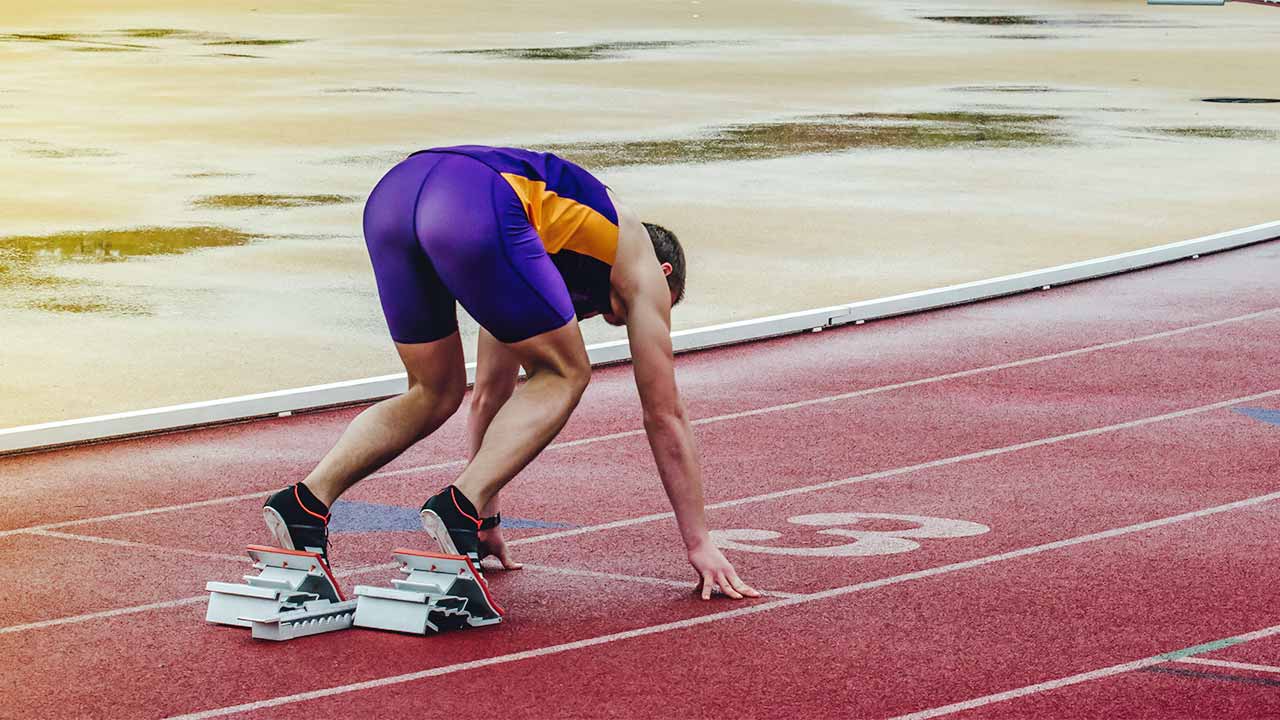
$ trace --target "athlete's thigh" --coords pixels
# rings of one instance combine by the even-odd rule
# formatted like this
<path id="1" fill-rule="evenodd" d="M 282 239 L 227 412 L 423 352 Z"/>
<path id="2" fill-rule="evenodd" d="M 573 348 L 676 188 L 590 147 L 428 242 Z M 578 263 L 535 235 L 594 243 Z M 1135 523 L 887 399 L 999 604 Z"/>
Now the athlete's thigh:
<path id="1" fill-rule="evenodd" d="M 466 389 L 466 366 L 459 334 L 455 331 L 444 338 L 427 343 L 396 343 L 396 349 L 406 370 L 410 387 L 420 386 L 430 391 L 436 396 L 455 396 L 460 400 Z"/>
<path id="2" fill-rule="evenodd" d="M 478 393 L 483 393 L 493 397 L 506 397 L 510 395 L 516 383 L 521 363 L 518 355 L 507 345 L 498 340 L 488 331 L 481 327 L 477 341 L 475 386 Z"/>
<path id="3" fill-rule="evenodd" d="M 380 300 L 392 338 L 398 343 L 408 344 L 430 343 L 444 338 L 457 331 L 455 300 L 417 238 L 414 224 L 416 203 L 424 183 L 434 171 L 438 159 L 430 156 L 412 156 L 393 168 L 376 186 L 366 204 L 363 220 L 365 238 L 374 272 Z"/>
<path id="4" fill-rule="evenodd" d="M 591 373 L 590 362 L 578 323 L 572 322 L 563 326 L 517 342 L 507 344 L 508 349 L 518 360 L 527 373 L 531 374 L 546 370 L 571 379 L 585 387 Z"/>

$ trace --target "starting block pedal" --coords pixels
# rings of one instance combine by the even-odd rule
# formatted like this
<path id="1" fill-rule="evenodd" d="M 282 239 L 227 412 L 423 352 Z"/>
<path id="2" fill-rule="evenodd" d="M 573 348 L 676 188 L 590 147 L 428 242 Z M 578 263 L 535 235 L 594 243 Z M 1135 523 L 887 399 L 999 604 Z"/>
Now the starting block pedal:
<path id="1" fill-rule="evenodd" d="M 263 546 L 250 545 L 248 552 L 260 574 L 256 576 L 245 575 L 243 584 L 207 582 L 210 597 L 206 618 L 207 622 L 252 628 L 253 638 L 282 640 L 350 628 L 353 623 L 357 602 L 345 600 L 331 572 L 318 554 Z"/>
<path id="2" fill-rule="evenodd" d="M 392 587 L 357 586 L 354 591 L 357 596 L 354 625 L 361 627 L 424 635 L 450 629 L 491 625 L 501 622 L 504 612 L 492 598 L 484 578 L 466 556 L 437 554 L 404 549 L 393 550 L 393 556 L 407 577 L 392 580 Z"/>

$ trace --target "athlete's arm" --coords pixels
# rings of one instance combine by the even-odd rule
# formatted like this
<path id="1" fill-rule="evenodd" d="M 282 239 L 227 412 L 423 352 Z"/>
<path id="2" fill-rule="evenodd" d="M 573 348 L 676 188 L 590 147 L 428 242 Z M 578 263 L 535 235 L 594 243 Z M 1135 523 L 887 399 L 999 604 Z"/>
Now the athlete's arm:
<path id="1" fill-rule="evenodd" d="M 626 323 L 635 377 L 643 409 L 644 426 L 664 488 L 671 504 L 691 563 L 698 574 L 703 598 L 709 599 L 713 585 L 718 585 L 731 598 L 759 597 L 759 593 L 740 580 L 732 566 L 710 539 L 705 517 L 703 487 L 699 457 L 686 411 L 677 390 L 670 330 L 671 295 L 645 229 L 637 218 L 619 208 L 620 240 L 611 281 L 626 308 Z"/>

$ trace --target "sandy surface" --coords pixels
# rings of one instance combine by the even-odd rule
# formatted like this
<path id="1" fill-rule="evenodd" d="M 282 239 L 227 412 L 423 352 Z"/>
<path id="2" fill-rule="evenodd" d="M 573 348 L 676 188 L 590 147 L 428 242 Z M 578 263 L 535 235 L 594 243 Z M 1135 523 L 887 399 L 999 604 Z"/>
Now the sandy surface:
<path id="1" fill-rule="evenodd" d="M 1280 10 L 1243 5 L 1220 8 L 1156 8 L 1130 2 L 798 3 L 715 0 L 639 3 L 316 2 L 305 12 L 274 10 L 270 3 L 183 0 L 158 13 L 152 3 L 51 0 L 38 6 L 0 0 L 0 34 L 67 34 L 70 39 L 0 39 L 0 237 L 143 227 L 218 226 L 259 235 L 248 245 L 110 262 L 50 262 L 40 266 L 58 285 L 0 284 L 0 427 L 375 375 L 399 370 L 381 318 L 359 231 L 360 201 L 395 158 L 419 147 L 467 142 L 534 146 L 697 136 L 711 128 L 824 114 L 949 112 L 1046 113 L 1065 142 L 1043 146 L 866 147 L 836 153 L 753 160 L 597 168 L 626 202 L 681 234 L 691 259 L 689 299 L 675 315 L 683 327 L 844 302 L 1008 273 L 1168 242 L 1280 218 L 1271 189 L 1280 154 L 1280 105 L 1210 104 L 1205 96 L 1280 96 L 1272 70 L 1280 40 Z M 670 42 L 580 61 L 536 60 L 446 51 L 659 41 Z M 199 198 L 229 194 L 336 195 L 354 199 L 332 205 L 226 209 L 195 204 Z M 986 26 L 925 20 L 922 15 L 1034 15 L 1045 24 Z M 1159 128 L 1225 128 L 1226 137 L 1160 132 Z M 583 324 L 589 341 L 617 336 L 596 321 Z M 173 29 L 181 33 L 124 33 L 127 29 Z M 58 304 L 75 298 L 79 313 Z"/>

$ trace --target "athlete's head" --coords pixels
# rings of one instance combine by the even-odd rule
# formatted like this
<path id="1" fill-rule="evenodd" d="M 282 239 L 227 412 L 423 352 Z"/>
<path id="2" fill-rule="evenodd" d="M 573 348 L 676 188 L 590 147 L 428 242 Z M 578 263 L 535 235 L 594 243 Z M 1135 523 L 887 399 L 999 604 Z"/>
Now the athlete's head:
<path id="1" fill-rule="evenodd" d="M 656 224 L 645 222 L 643 224 L 647 231 L 652 243 L 657 257 L 663 268 L 672 297 L 673 306 L 682 300 L 685 292 L 686 272 L 686 262 L 683 249 L 677 237 L 668 229 Z"/>

